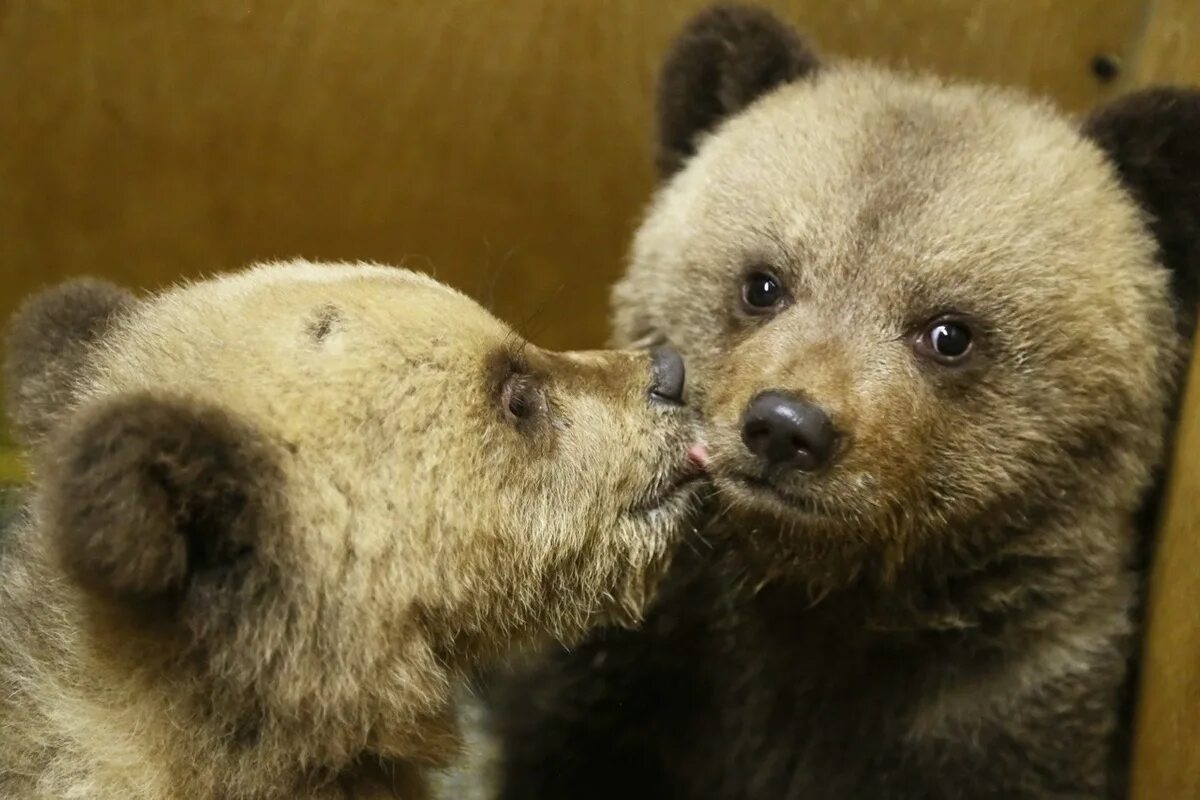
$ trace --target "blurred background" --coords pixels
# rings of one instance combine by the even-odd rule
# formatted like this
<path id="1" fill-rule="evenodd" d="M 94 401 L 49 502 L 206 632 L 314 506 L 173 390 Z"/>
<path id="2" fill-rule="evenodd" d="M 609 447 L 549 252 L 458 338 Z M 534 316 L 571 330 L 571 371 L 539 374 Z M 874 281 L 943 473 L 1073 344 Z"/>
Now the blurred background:
<path id="1" fill-rule="evenodd" d="M 567 348 L 602 345 L 607 329 L 607 288 L 622 268 L 626 246 L 653 185 L 650 158 L 652 96 L 657 66 L 671 36 L 703 0 L 4 0 L 0 5 L 0 314 L 5 319 L 24 295 L 65 278 L 90 273 L 144 290 L 266 259 L 374 260 L 426 270 L 473 295 L 541 344 Z M 1200 0 L 767 0 L 829 56 L 867 57 L 884 63 L 1026 88 L 1076 112 L 1129 88 L 1156 82 L 1200 83 Z M 1151 656 L 1150 676 L 1163 691 L 1150 698 L 1154 742 L 1140 744 L 1162 770 L 1142 770 L 1138 798 L 1200 798 L 1200 766 L 1194 744 L 1200 733 L 1200 629 L 1194 609 L 1200 607 L 1200 514 L 1193 499 L 1200 488 L 1200 414 L 1185 412 L 1175 465 L 1164 549 L 1183 572 L 1167 581 L 1174 595 L 1162 601 L 1163 656 Z M 0 431 L 0 496 L 23 475 L 20 454 Z M 1200 405 L 1200 380 L 1194 378 L 1188 409 Z"/>

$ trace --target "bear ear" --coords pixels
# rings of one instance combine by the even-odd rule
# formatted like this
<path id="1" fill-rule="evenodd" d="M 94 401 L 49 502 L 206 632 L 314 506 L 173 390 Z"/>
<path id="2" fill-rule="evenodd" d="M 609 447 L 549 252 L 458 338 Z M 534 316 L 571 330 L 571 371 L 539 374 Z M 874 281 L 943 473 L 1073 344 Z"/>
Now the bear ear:
<path id="1" fill-rule="evenodd" d="M 132 293 L 110 283 L 92 279 L 78 279 L 39 293 L 26 300 L 13 316 L 7 330 L 4 375 L 7 409 L 16 433 L 27 447 L 42 439 L 73 400 L 75 387 L 90 348 L 102 338 L 119 316 L 135 304 Z"/>
<path id="2" fill-rule="evenodd" d="M 752 101 L 780 85 L 816 72 L 818 57 L 801 38 L 766 9 L 724 2 L 701 12 L 688 23 L 671 46 L 660 73 L 657 97 L 658 136 L 657 167 L 663 179 L 677 172 L 695 152 L 700 136 L 716 127 L 718 123 L 748 106 Z"/>
<path id="3" fill-rule="evenodd" d="M 177 597 L 197 575 L 233 566 L 257 546 L 263 526 L 271 523 L 280 509 L 282 478 L 268 447 L 258 433 L 221 409 L 186 400 L 142 393 L 98 401 L 81 409 L 62 425 L 42 453 L 42 509 L 52 544 L 68 574 L 86 588 L 109 598 L 131 600 Z"/>
<path id="4" fill-rule="evenodd" d="M 1131 94 L 1098 109 L 1084 120 L 1083 130 L 1112 160 L 1123 183 L 1148 215 L 1150 225 L 1161 249 L 1162 261 L 1172 271 L 1175 294 L 1181 305 L 1181 320 L 1190 334 L 1200 296 L 1200 90 L 1176 88 L 1155 88 Z"/>

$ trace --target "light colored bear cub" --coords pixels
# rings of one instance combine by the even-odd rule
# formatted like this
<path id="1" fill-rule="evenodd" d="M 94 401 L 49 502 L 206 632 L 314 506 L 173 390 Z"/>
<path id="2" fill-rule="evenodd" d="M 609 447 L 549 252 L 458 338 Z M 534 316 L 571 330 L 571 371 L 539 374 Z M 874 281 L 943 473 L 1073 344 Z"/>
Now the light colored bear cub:
<path id="1" fill-rule="evenodd" d="M 702 451 L 692 448 L 692 422 L 682 404 L 683 366 L 674 352 L 555 354 L 527 344 L 469 299 L 421 275 L 385 267 L 291 263 L 265 266 L 141 299 L 94 280 L 67 284 L 29 301 L 10 327 L 7 379 L 10 414 L 31 455 L 35 478 L 26 515 L 4 541 L 0 570 L 0 796 L 7 798 L 250 798 L 423 797 L 423 768 L 444 763 L 457 744 L 450 692 L 463 672 L 526 641 L 548 636 L 569 640 L 600 619 L 639 615 L 694 504 Z"/>

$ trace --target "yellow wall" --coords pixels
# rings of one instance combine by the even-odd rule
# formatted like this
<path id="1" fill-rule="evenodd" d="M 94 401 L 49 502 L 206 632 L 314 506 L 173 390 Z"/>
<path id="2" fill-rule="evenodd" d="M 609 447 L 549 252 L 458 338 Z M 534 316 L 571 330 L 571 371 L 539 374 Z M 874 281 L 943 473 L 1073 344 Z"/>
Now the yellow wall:
<path id="1" fill-rule="evenodd" d="M 487 301 L 541 342 L 556 346 L 598 345 L 606 331 L 606 288 L 620 270 L 626 244 L 652 183 L 648 154 L 653 74 L 667 39 L 701 2 L 686 0 L 10 0 L 0 5 L 0 317 L 6 317 L 20 297 L 47 283 L 89 272 L 142 288 L 267 258 L 372 259 L 427 269 Z M 799 23 L 825 51 L 1032 88 L 1074 109 L 1083 109 L 1123 86 L 1161 80 L 1200 81 L 1200 2 L 1182 0 L 778 0 L 768 3 Z M 1200 519 L 1187 499 L 1200 495 L 1200 425 L 1184 426 L 1163 539 L 1181 576 L 1158 575 L 1156 592 L 1136 796 L 1148 800 L 1200 796 L 1199 586 L 1183 583 L 1200 561 Z M 1092 73 L 1092 59 L 1103 53 L 1122 65 L 1122 78 L 1106 85 Z M 20 473 L 13 456 L 0 442 L 0 483 Z M 1196 378 L 1187 407 L 1200 409 L 1200 380 Z"/>

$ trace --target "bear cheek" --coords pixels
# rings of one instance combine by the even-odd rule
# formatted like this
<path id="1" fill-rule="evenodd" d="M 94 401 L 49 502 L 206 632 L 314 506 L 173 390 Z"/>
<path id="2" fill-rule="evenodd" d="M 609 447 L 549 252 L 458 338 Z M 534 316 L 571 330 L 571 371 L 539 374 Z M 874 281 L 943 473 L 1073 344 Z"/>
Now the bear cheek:
<path id="1" fill-rule="evenodd" d="M 869 475 L 872 484 L 888 494 L 924 480 L 928 467 L 928 426 L 921 420 L 906 416 L 904 404 L 886 403 L 870 406 L 867 402 L 868 410 L 847 427 L 847 438 L 851 444 L 845 449 L 840 467 L 845 473 Z"/>
<path id="2" fill-rule="evenodd" d="M 934 463 L 938 443 L 946 440 L 938 417 L 936 404 L 930 406 L 920 390 L 896 375 L 894 380 L 860 382 L 851 386 L 837 396 L 839 412 L 836 421 L 844 443 L 834 468 L 841 478 L 855 479 L 856 490 L 874 496 L 862 498 L 873 502 L 895 500 L 931 478 L 942 465 Z"/>

